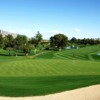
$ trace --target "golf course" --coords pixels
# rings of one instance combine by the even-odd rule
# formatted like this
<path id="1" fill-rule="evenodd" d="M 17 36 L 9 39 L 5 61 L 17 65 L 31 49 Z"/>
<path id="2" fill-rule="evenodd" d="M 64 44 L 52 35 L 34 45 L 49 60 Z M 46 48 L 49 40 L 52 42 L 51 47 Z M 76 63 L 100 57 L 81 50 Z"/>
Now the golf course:
<path id="1" fill-rule="evenodd" d="M 17 56 L 19 57 L 13 56 L 4 56 L 4 54 L 9 53 L 5 51 L 1 49 L 0 50 L 0 55 L 1 53 L 0 60 L 0 96 L 18 97 L 31 96 L 37 96 L 49 94 L 57 93 L 69 90 L 77 89 L 83 87 L 100 84 L 100 55 L 98 55 L 100 52 L 100 45 L 96 45 L 92 46 L 88 46 L 77 49 L 72 49 L 68 50 L 66 49 L 59 51 L 55 51 L 51 50 L 47 51 L 42 51 L 44 52 L 36 56 L 32 55 L 27 57 L 25 56 Z"/>
<path id="2" fill-rule="evenodd" d="M 100 0 L 0 0 L 0 100 L 100 100 L 100 12 Z"/>

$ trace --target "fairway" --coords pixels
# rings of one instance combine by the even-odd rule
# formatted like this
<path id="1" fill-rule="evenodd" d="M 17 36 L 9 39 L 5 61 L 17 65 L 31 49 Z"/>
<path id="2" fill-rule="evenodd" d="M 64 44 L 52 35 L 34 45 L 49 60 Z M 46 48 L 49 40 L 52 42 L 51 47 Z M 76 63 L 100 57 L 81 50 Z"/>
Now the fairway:
<path id="1" fill-rule="evenodd" d="M 12 57 L 0 56 L 0 95 L 3 96 L 16 96 L 14 97 L 23 96 L 27 96 L 44 95 L 48 94 L 61 92 L 63 91 L 70 90 L 82 87 L 98 84 L 100 84 L 100 56 L 95 55 L 100 51 L 100 46 L 89 46 L 91 47 L 86 47 L 78 49 L 71 50 L 53 51 L 48 52 L 38 56 L 34 58 L 26 57 L 20 57 L 22 56 L 17 57 L 11 56 Z"/>

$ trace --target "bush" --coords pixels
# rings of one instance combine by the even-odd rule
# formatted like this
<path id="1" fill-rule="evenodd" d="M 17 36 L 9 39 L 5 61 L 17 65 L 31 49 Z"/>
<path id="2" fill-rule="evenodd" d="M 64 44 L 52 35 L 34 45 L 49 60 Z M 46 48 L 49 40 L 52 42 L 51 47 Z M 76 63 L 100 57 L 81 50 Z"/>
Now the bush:
<path id="1" fill-rule="evenodd" d="M 50 50 L 50 45 L 46 45 L 48 46 L 45 46 L 45 50 Z"/>
<path id="2" fill-rule="evenodd" d="M 43 45 L 39 44 L 38 47 L 39 50 L 42 50 L 43 49 Z"/>

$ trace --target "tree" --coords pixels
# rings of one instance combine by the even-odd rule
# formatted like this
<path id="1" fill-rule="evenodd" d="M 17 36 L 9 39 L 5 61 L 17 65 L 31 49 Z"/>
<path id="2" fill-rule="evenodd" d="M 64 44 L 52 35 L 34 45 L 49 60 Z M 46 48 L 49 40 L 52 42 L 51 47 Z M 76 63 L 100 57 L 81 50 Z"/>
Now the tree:
<path id="1" fill-rule="evenodd" d="M 68 37 L 65 35 L 60 33 L 58 34 L 57 34 L 51 37 L 50 40 L 50 44 L 52 48 L 63 49 L 65 46 L 66 48 L 66 46 L 68 42 Z"/>
<path id="2" fill-rule="evenodd" d="M 74 37 L 73 36 L 71 40 L 70 40 L 72 44 L 76 44 L 77 43 L 77 39 Z"/>
<path id="3" fill-rule="evenodd" d="M 28 41 L 35 46 L 36 48 L 38 44 L 38 40 L 34 37 L 33 39 L 33 37 Z"/>
<path id="4" fill-rule="evenodd" d="M 39 44 L 38 47 L 39 50 L 42 50 L 43 49 L 43 45 L 41 44 Z"/>
<path id="5" fill-rule="evenodd" d="M 23 35 L 19 35 L 19 33 L 15 39 L 15 45 L 17 48 L 15 49 L 22 50 L 23 50 L 24 45 L 28 42 L 27 36 Z"/>
<path id="6" fill-rule="evenodd" d="M 4 43 L 5 47 L 4 48 L 8 50 L 9 50 L 9 54 L 10 56 L 10 52 L 14 47 L 14 39 L 12 35 L 11 34 L 7 34 L 9 35 L 5 36 Z"/>
<path id="7" fill-rule="evenodd" d="M 37 39 L 38 45 L 42 40 L 43 38 L 41 33 L 38 31 L 35 37 L 36 41 Z"/>
<path id="8" fill-rule="evenodd" d="M 27 57 L 28 55 L 28 54 L 30 51 L 30 47 L 31 47 L 29 43 L 25 43 L 27 44 L 24 44 L 23 51 L 24 52 Z"/>
<path id="9" fill-rule="evenodd" d="M 17 51 L 19 50 L 23 50 L 24 53 L 25 45 L 27 44 L 28 40 L 27 36 L 23 35 L 19 35 L 19 33 L 15 39 L 15 47 L 14 45 L 16 52 L 16 57 L 17 55 Z"/>
<path id="10" fill-rule="evenodd" d="M 33 37 L 29 40 L 31 44 L 32 44 L 36 47 L 38 47 L 38 46 L 41 42 L 43 39 L 42 34 L 38 31 L 36 35 L 35 35 L 33 39 Z"/>
<path id="11" fill-rule="evenodd" d="M 2 48 L 3 44 L 3 37 L 1 33 L 0 35 L 0 48 Z"/>
<path id="12" fill-rule="evenodd" d="M 6 45 L 4 46 L 9 47 L 13 47 L 15 45 L 13 43 L 14 39 L 12 35 L 10 34 L 9 34 L 5 37 L 6 39 Z"/>

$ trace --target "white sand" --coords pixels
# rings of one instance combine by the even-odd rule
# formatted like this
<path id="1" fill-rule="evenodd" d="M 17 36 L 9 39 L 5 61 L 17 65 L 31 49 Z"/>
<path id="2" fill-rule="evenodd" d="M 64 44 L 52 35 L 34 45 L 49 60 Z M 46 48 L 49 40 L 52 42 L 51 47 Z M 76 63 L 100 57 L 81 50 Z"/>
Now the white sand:
<path id="1" fill-rule="evenodd" d="M 74 90 L 62 92 L 60 93 L 54 94 L 43 96 L 28 97 L 16 97 L 18 98 L 10 97 L 0 97 L 0 100 L 100 100 L 100 85 L 93 85 L 95 86 L 91 86 L 87 87 Z"/>

